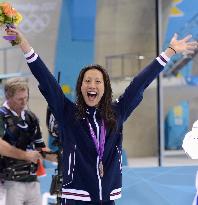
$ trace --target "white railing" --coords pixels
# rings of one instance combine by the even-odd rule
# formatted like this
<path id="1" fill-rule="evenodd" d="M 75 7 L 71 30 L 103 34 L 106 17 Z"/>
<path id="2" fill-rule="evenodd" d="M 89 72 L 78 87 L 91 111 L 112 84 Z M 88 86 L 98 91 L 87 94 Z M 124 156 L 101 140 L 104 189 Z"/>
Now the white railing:
<path id="1" fill-rule="evenodd" d="M 139 53 L 133 54 L 135 53 L 128 53 L 115 55 L 107 56 L 105 58 L 105 67 L 108 71 L 109 75 L 110 75 L 111 79 L 116 80 L 120 80 L 130 78 L 137 74 L 140 70 L 144 68 L 150 61 L 154 59 L 154 53 L 155 52 L 147 54 Z"/>

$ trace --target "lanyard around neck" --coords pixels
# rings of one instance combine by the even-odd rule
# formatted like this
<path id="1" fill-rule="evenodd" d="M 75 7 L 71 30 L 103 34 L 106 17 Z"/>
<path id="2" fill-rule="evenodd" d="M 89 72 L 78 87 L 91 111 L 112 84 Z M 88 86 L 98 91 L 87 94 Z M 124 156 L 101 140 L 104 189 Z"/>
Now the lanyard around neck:
<path id="1" fill-rule="evenodd" d="M 104 121 L 103 119 L 100 127 L 100 136 L 99 141 L 98 143 L 96 135 L 95 133 L 91 125 L 91 124 L 87 118 L 87 124 L 88 122 L 90 134 L 95 145 L 96 149 L 97 152 L 100 160 L 102 160 L 103 155 L 104 151 L 105 139 L 106 135 L 106 131 L 104 123 Z"/>

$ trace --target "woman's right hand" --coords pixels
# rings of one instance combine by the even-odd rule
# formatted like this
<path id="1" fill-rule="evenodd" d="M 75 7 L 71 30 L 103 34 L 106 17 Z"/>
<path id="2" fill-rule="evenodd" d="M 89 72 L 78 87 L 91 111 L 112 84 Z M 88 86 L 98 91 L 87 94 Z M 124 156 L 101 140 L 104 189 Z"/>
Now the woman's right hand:
<path id="1" fill-rule="evenodd" d="M 5 29 L 6 32 L 8 36 L 17 36 L 17 38 L 18 38 L 20 42 L 19 45 L 24 53 L 28 53 L 31 49 L 31 47 L 28 41 L 24 35 L 18 28 L 9 27 Z"/>
<path id="2" fill-rule="evenodd" d="M 20 32 L 17 28 L 13 27 L 10 27 L 10 26 L 5 29 L 5 30 L 8 36 L 17 36 L 21 41 L 22 39 L 22 33 L 20 33 Z"/>

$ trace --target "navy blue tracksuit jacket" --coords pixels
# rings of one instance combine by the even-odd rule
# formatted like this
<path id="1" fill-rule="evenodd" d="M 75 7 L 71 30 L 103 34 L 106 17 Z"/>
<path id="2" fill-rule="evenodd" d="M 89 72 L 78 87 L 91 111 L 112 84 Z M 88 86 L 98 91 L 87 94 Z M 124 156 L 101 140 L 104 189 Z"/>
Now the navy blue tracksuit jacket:
<path id="1" fill-rule="evenodd" d="M 122 130 L 124 122 L 141 101 L 143 97 L 143 93 L 145 89 L 156 77 L 163 69 L 169 59 L 163 53 L 152 62 L 134 78 L 123 94 L 119 99 L 112 103 L 112 106 L 115 111 L 117 118 L 117 131 L 112 133 L 111 134 L 107 127 L 106 134 L 106 139 L 103 158 L 104 172 L 104 177 L 100 177 L 98 168 L 99 158 L 93 141 L 90 134 L 86 119 L 88 118 L 93 126 L 96 133 L 100 133 L 100 110 L 92 107 L 87 107 L 87 111 L 85 116 L 79 120 L 75 119 L 76 105 L 65 96 L 56 80 L 36 53 L 32 49 L 29 54 L 25 54 L 26 59 L 31 71 L 39 83 L 39 89 L 47 101 L 59 125 L 61 135 L 63 150 L 63 177 L 62 198 L 85 201 L 91 201 L 95 202 L 115 200 L 121 197 L 122 177 Z"/>

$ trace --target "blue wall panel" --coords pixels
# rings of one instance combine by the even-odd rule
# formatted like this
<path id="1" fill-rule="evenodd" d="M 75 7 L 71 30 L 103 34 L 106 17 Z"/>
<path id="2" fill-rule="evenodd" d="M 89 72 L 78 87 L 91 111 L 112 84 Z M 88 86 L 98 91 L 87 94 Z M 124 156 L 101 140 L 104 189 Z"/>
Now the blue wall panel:
<path id="1" fill-rule="evenodd" d="M 84 1 L 76 0 L 64 0 L 62 3 L 62 8 L 60 16 L 60 23 L 57 43 L 55 65 L 55 69 L 54 73 L 56 77 L 59 70 L 61 73 L 61 78 L 60 83 L 62 86 L 66 86 L 70 89 L 66 93 L 69 98 L 73 100 L 75 95 L 74 91 L 77 77 L 81 68 L 88 64 L 93 63 L 94 59 L 94 38 L 96 7 L 96 0 L 82 0 Z"/>

